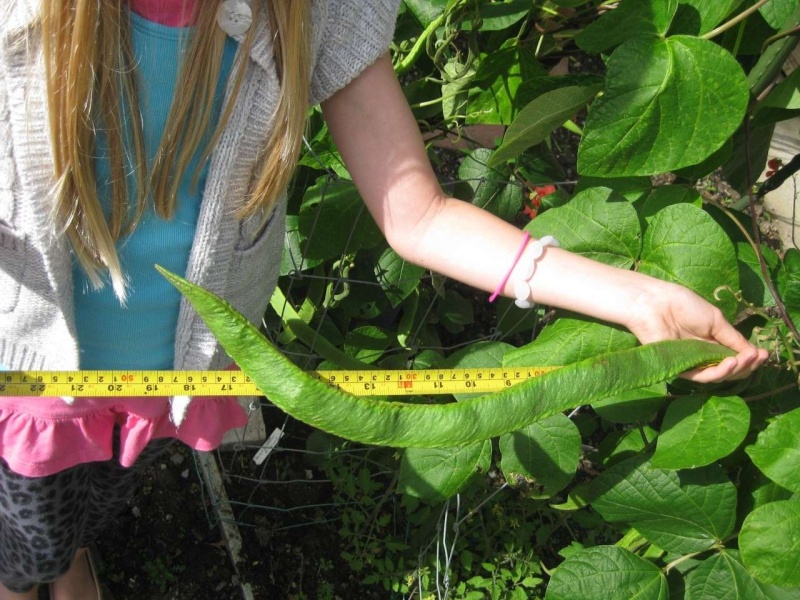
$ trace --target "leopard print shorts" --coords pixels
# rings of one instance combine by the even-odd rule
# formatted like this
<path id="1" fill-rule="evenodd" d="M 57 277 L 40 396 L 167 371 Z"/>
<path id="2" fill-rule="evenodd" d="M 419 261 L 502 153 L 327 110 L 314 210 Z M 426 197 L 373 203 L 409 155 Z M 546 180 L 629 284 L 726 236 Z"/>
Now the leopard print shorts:
<path id="1" fill-rule="evenodd" d="M 107 525 L 124 510 L 139 484 L 143 471 L 175 440 L 163 439 L 151 441 L 131 468 L 122 467 L 116 458 L 118 450 L 118 430 L 114 437 L 114 458 L 108 461 L 85 463 L 49 476 L 30 478 L 12 472 L 4 461 L 0 458 L 0 582 L 13 593 L 28 592 L 34 585 L 55 580 L 69 569 L 76 550 L 92 543 Z"/>

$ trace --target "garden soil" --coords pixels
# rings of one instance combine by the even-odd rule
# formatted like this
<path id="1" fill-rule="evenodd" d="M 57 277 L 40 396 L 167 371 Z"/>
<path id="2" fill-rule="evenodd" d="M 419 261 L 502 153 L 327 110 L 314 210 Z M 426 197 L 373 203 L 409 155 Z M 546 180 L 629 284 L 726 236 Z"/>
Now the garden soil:
<path id="1" fill-rule="evenodd" d="M 148 471 L 143 484 L 122 515 L 96 544 L 100 578 L 115 600 L 239 600 L 243 598 L 241 582 L 249 584 L 254 599 L 315 600 L 385 599 L 387 594 L 363 588 L 339 557 L 339 540 L 335 521 L 280 530 L 301 517 L 295 513 L 277 513 L 274 518 L 259 516 L 242 519 L 256 526 L 239 526 L 243 541 L 243 562 L 236 573 L 191 451 L 177 441 Z M 332 496 L 332 490 L 326 485 L 258 486 L 258 498 L 253 498 L 253 485 L 237 489 L 235 481 L 225 481 L 230 498 L 242 501 L 246 498 L 263 505 L 279 508 L 312 506 Z M 282 477 L 299 482 L 308 476 L 309 467 L 300 452 L 281 460 Z M 305 427 L 296 423 L 287 427 L 287 436 L 299 441 L 309 435 Z"/>

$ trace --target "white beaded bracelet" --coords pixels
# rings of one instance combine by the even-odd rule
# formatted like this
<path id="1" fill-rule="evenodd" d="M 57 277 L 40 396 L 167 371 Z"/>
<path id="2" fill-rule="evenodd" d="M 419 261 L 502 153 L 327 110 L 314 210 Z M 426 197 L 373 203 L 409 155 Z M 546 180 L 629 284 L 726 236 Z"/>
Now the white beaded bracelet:
<path id="1" fill-rule="evenodd" d="M 532 289 L 529 282 L 535 272 L 536 262 L 544 253 L 546 247 L 550 246 L 555 247 L 559 247 L 559 242 L 552 236 L 548 235 L 534 241 L 530 245 L 530 250 L 528 256 L 530 260 L 526 265 L 521 267 L 519 277 L 514 283 L 515 304 L 519 307 L 524 309 L 531 308 L 533 304 L 530 299 L 532 293 Z"/>

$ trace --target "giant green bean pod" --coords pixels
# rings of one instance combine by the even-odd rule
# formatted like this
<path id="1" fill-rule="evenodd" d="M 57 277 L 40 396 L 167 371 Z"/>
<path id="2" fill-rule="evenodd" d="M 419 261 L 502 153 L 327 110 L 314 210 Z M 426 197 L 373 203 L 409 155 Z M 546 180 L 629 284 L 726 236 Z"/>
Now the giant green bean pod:
<path id="1" fill-rule="evenodd" d="M 162 273 L 191 303 L 230 356 L 253 381 L 270 401 L 292 416 L 316 428 L 350 440 L 377 445 L 432 448 L 461 446 L 520 429 L 533 422 L 562 411 L 622 392 L 664 381 L 697 366 L 717 362 L 733 353 L 730 349 L 715 344 L 694 340 L 666 341 L 601 355 L 569 365 L 498 392 L 463 401 L 443 404 L 413 404 L 351 395 L 309 375 L 293 364 L 260 333 L 258 329 L 226 302 L 213 294 L 159 267 Z"/>

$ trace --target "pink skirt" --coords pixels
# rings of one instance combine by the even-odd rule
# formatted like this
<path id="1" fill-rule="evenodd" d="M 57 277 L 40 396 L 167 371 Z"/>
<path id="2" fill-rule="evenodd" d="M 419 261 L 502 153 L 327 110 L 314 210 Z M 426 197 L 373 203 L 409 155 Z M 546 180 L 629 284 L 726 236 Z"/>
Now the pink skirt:
<path id="1" fill-rule="evenodd" d="M 112 456 L 112 437 L 115 426 L 120 427 L 120 446 L 119 461 L 122 466 L 130 467 L 150 440 L 169 437 L 178 439 L 200 452 L 212 450 L 219 446 L 226 431 L 246 425 L 247 415 L 235 397 L 196 398 L 190 404 L 185 418 L 178 427 L 169 419 L 169 399 L 132 397 L 118 398 L 76 398 L 71 406 L 60 398 L 4 397 L 0 399 L 0 456 L 14 472 L 30 477 L 46 476 L 85 462 L 110 460 Z"/>

